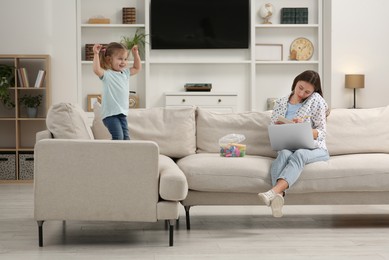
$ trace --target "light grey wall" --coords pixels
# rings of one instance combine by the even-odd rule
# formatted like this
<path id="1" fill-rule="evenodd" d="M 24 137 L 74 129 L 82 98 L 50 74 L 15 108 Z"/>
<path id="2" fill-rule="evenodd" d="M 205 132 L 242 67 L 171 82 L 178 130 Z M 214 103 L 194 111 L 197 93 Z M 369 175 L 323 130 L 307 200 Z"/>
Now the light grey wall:
<path id="1" fill-rule="evenodd" d="M 63 102 L 77 102 L 77 78 L 76 23 L 76 0 L 0 0 L 1 7 L 0 8 L 0 54 L 47 54 L 51 55 L 52 95 L 52 103 Z"/>
<path id="2" fill-rule="evenodd" d="M 331 59 L 328 67 L 331 73 L 325 77 L 328 81 L 324 84 L 330 84 L 331 102 L 332 108 L 341 107 L 352 107 L 352 90 L 344 89 L 344 73 L 362 73 L 366 75 L 365 89 L 358 89 L 357 94 L 357 104 L 362 107 L 369 107 L 384 106 L 389 104 L 389 87 L 387 82 L 389 53 L 389 41 L 387 11 L 389 7 L 389 0 L 375 0 L 372 7 L 360 0 L 344 0 L 340 1 L 333 1 L 330 9 L 332 13 L 329 31 L 331 35 L 330 44 Z M 50 54 L 52 58 L 52 103 L 63 102 L 78 102 L 77 81 L 77 46 L 76 11 L 76 0 L 0 0 L 1 5 L 0 14 L 0 54 Z"/>
<path id="3" fill-rule="evenodd" d="M 389 10 L 389 1 L 385 0 L 376 0 L 368 2 L 359 0 L 332 0 L 332 43 L 331 47 L 332 57 L 332 83 L 332 107 L 351 107 L 353 103 L 353 90 L 344 88 L 345 74 L 365 74 L 365 89 L 357 89 L 357 106 L 365 108 L 389 105 L 389 84 L 387 78 L 389 75 L 388 65 L 389 57 L 389 33 L 388 35 L 389 22 L 387 10 Z"/>

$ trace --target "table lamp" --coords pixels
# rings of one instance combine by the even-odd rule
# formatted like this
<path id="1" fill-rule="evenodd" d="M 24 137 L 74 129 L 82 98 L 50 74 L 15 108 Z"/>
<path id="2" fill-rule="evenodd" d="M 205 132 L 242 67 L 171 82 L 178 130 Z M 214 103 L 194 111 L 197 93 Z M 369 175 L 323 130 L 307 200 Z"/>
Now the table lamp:
<path id="1" fill-rule="evenodd" d="M 353 108 L 356 108 L 356 89 L 359 88 L 364 88 L 365 75 L 363 74 L 346 74 L 345 77 L 345 86 L 346 88 L 350 88 L 354 90 L 354 101 Z"/>

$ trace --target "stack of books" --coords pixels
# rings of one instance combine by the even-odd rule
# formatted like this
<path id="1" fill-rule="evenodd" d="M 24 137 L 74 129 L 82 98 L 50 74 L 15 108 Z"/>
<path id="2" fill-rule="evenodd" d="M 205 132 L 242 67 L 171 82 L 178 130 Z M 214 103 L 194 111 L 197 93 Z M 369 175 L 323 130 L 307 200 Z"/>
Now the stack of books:
<path id="1" fill-rule="evenodd" d="M 281 11 L 281 24 L 308 24 L 308 8 L 302 7 L 304 8 L 291 8 L 287 7 L 289 8 L 282 8 Z"/>
<path id="2" fill-rule="evenodd" d="M 30 84 L 28 74 L 26 68 L 18 68 L 17 71 L 19 84 L 17 85 L 20 87 L 30 87 Z M 37 76 L 35 83 L 33 87 L 38 88 L 43 87 L 43 83 L 45 78 L 46 71 L 44 70 L 39 70 Z"/>

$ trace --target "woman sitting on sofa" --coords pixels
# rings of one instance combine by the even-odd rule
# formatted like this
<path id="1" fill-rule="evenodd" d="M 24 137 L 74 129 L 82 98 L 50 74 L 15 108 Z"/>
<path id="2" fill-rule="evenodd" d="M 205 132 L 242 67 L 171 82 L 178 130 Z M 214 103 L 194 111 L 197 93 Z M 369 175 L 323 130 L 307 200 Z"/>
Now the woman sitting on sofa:
<path id="1" fill-rule="evenodd" d="M 296 182 L 304 168 L 305 164 L 321 161 L 325 161 L 329 159 L 329 155 L 327 150 L 325 141 L 326 131 L 326 119 L 328 108 L 327 104 L 322 96 L 320 77 L 316 71 L 307 70 L 298 75 L 293 82 L 291 94 L 276 101 L 271 118 L 271 124 L 282 124 L 283 122 L 278 121 L 278 117 L 282 116 L 295 122 L 295 123 L 310 122 L 312 126 L 312 132 L 317 148 L 312 150 L 306 149 L 300 149 L 293 151 L 284 149 L 278 152 L 278 156 L 273 162 L 270 170 L 273 188 L 264 193 L 259 193 L 258 195 L 266 205 L 271 207 L 273 216 L 276 217 L 282 217 L 282 208 L 284 204 L 284 200 L 285 190 L 289 188 Z"/>

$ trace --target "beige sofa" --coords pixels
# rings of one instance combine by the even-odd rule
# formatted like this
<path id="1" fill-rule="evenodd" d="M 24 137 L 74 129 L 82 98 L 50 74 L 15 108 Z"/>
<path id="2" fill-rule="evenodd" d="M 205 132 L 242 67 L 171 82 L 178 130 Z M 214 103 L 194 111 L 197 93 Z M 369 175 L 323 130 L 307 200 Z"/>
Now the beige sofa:
<path id="1" fill-rule="evenodd" d="M 166 220 L 169 225 L 169 245 L 173 246 L 173 236 L 174 224 L 179 216 L 179 202 L 185 198 L 188 190 L 186 178 L 172 159 L 159 153 L 159 146 L 153 141 L 125 141 L 95 140 L 84 113 L 79 107 L 68 104 L 59 104 L 52 107 L 48 112 L 47 121 L 48 130 L 37 133 L 37 142 L 35 146 L 34 181 L 34 216 L 38 223 L 39 241 L 39 246 L 43 246 L 43 223 L 48 220 L 113 221 L 155 222 L 159 220 Z"/>
<path id="2" fill-rule="evenodd" d="M 190 230 L 190 207 L 204 205 L 263 205 L 256 194 L 271 189 L 269 168 L 277 153 L 271 150 L 266 127 L 270 124 L 270 112 L 221 113 L 189 107 L 177 109 L 155 108 L 130 110 L 128 117 L 131 139 L 136 140 L 148 140 L 158 144 L 160 153 L 172 159 L 178 165 L 177 174 L 185 177 L 188 187 L 188 195 L 180 200 L 186 211 L 187 226 Z M 389 107 L 368 109 L 333 109 L 328 119 L 327 132 L 327 144 L 331 157 L 329 161 L 314 163 L 306 166 L 299 180 L 287 193 L 285 200 L 286 205 L 296 205 L 389 204 L 389 123 Z M 226 158 L 219 155 L 218 139 L 230 133 L 244 134 L 246 138 L 244 142 L 247 146 L 246 156 L 238 158 Z M 92 128 L 95 139 L 106 139 L 110 137 L 102 123 L 96 108 L 95 119 Z M 166 183 L 170 189 L 174 185 Z M 147 162 L 154 160 L 147 158 Z"/>
<path id="3" fill-rule="evenodd" d="M 261 205 L 256 193 L 266 191 L 272 187 L 269 172 L 270 166 L 277 154 L 270 147 L 267 129 L 270 122 L 271 112 L 220 113 L 202 109 L 171 110 L 159 108 L 131 110 L 129 116 L 130 133 L 134 139 L 153 140 L 161 146 L 161 153 L 173 154 L 168 149 L 176 149 L 181 152 L 174 154 L 175 161 L 186 177 L 189 189 L 188 196 L 180 202 L 185 206 L 187 223 L 187 228 L 190 229 L 189 209 L 198 205 Z M 306 166 L 298 182 L 288 191 L 285 200 L 286 205 L 389 204 L 389 123 L 389 107 L 366 109 L 332 109 L 327 121 L 327 145 L 331 156 L 329 161 L 314 163 Z M 247 146 L 247 155 L 242 158 L 226 158 L 219 155 L 219 138 L 232 133 L 243 134 L 247 138 L 244 142 Z M 98 114 L 93 130 L 104 129 L 98 126 Z M 187 113 L 187 120 L 183 120 L 182 113 Z M 96 138 L 105 138 L 98 133 Z M 188 140 L 184 144 L 183 139 Z"/>

